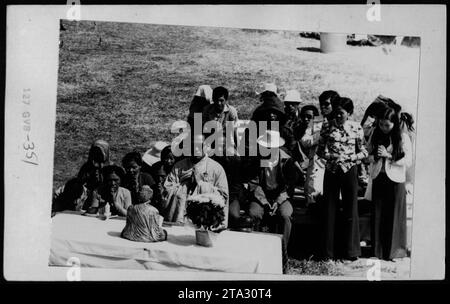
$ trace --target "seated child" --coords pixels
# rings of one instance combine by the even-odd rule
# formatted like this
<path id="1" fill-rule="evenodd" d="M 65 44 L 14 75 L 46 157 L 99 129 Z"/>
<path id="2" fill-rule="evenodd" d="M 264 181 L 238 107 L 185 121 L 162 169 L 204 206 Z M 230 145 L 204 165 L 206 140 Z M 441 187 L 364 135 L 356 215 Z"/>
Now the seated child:
<path id="1" fill-rule="evenodd" d="M 167 231 L 162 228 L 162 218 L 156 208 L 150 205 L 153 194 L 153 192 L 149 186 L 145 185 L 139 193 L 138 204 L 132 205 L 127 209 L 127 214 L 126 225 L 121 233 L 121 237 L 134 241 L 141 242 L 155 242 L 167 240 Z"/>

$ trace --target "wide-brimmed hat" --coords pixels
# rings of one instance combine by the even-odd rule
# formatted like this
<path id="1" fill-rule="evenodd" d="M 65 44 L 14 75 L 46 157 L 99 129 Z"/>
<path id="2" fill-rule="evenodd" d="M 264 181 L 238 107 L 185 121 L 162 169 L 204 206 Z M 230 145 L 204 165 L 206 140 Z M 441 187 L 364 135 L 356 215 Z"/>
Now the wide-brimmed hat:
<path id="1" fill-rule="evenodd" d="M 260 145 L 267 148 L 277 148 L 283 146 L 285 142 L 283 138 L 281 138 L 280 133 L 277 131 L 271 130 L 267 130 L 264 134 L 259 137 L 258 136 L 257 143 Z"/>
<path id="2" fill-rule="evenodd" d="M 288 91 L 287 91 L 285 96 L 284 98 L 284 102 L 291 102 L 300 103 L 302 102 L 301 97 L 299 91 L 295 90 L 290 90 Z"/>
<path id="3" fill-rule="evenodd" d="M 142 158 L 143 161 L 150 166 L 159 161 L 160 161 L 161 156 L 161 152 L 167 145 L 168 147 L 168 143 L 163 141 L 157 141 L 151 144 L 151 148 L 146 151 Z"/>
<path id="4" fill-rule="evenodd" d="M 258 90 L 255 91 L 257 95 L 259 95 L 264 92 L 267 91 L 273 92 L 273 93 L 277 94 L 277 86 L 273 83 L 264 83 L 263 86 L 262 91 L 261 89 L 258 93 Z"/>

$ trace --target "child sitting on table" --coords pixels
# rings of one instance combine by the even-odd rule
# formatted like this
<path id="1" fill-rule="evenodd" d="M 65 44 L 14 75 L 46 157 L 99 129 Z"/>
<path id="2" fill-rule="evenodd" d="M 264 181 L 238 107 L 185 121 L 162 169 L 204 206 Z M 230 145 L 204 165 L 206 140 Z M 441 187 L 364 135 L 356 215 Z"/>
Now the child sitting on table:
<path id="1" fill-rule="evenodd" d="M 127 210 L 127 214 L 126 225 L 121 234 L 122 237 L 133 241 L 144 242 L 155 242 L 167 240 L 167 231 L 162 228 L 162 218 L 156 208 L 150 205 L 153 194 L 153 192 L 149 186 L 145 185 L 139 193 L 138 200 L 138 204 L 130 206 Z"/>

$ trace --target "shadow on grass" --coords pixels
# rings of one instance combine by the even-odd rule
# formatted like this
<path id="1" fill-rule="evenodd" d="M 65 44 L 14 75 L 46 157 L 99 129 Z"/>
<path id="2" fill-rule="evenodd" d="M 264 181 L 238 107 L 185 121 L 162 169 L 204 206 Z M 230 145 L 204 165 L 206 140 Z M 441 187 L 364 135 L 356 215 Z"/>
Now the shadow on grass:
<path id="1" fill-rule="evenodd" d="M 316 52 L 320 53 L 321 52 L 320 48 L 312 47 L 298 47 L 297 50 L 311 52 Z"/>

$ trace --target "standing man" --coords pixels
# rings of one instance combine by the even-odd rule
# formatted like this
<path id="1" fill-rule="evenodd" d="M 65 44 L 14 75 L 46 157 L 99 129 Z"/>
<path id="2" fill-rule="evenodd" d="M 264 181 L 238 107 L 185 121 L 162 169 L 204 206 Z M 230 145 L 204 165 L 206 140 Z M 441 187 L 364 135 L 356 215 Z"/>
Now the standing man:
<path id="1" fill-rule="evenodd" d="M 203 110 L 202 121 L 202 126 L 209 121 L 217 121 L 222 127 L 225 136 L 226 134 L 226 130 L 229 126 L 233 129 L 227 133 L 232 135 L 231 141 L 235 148 L 235 136 L 234 136 L 236 124 L 238 120 L 238 114 L 236 108 L 228 104 L 229 93 L 227 89 L 221 86 L 220 86 L 213 89 L 212 96 L 213 103 L 205 106 Z"/>
<path id="2" fill-rule="evenodd" d="M 229 186 L 237 184 L 239 177 L 239 173 L 237 170 L 240 164 L 240 158 L 237 154 L 237 137 L 236 130 L 238 118 L 237 110 L 232 106 L 228 104 L 229 92 L 225 87 L 219 86 L 212 90 L 212 104 L 205 106 L 202 119 L 203 126 L 208 122 L 215 121 L 217 127 L 221 128 L 223 137 L 220 139 L 223 141 L 216 141 L 212 143 L 211 147 L 215 154 L 211 158 L 220 164 L 225 171 Z M 202 131 L 206 138 L 210 135 L 212 130 Z M 234 187 L 230 187 L 230 194 L 235 197 Z"/>

